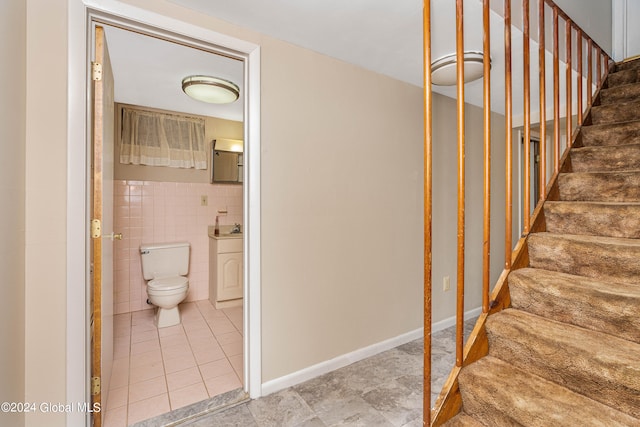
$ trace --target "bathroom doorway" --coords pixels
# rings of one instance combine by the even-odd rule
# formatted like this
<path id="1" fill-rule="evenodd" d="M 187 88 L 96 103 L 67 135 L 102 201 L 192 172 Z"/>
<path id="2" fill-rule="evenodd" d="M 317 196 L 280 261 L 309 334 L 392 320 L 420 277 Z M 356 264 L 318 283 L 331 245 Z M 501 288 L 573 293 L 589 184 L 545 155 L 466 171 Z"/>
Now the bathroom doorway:
<path id="1" fill-rule="evenodd" d="M 251 392 L 251 395 L 255 397 L 259 394 L 260 387 L 259 380 L 260 376 L 259 367 L 259 344 L 259 332 L 259 328 L 255 328 L 256 322 L 259 322 L 259 307 L 254 307 L 250 306 L 249 301 L 251 297 L 255 294 L 256 290 L 259 292 L 259 281 L 253 281 L 254 287 L 250 286 L 252 276 L 258 273 L 259 266 L 248 257 L 248 252 L 245 248 L 244 263 L 244 287 L 245 291 L 244 296 L 244 310 L 229 310 L 229 314 L 222 310 L 218 311 L 213 307 L 207 304 L 207 295 L 202 292 L 203 286 L 199 287 L 200 291 L 196 296 L 186 303 L 187 304 L 183 312 L 183 316 L 189 318 L 190 327 L 193 332 L 199 330 L 192 325 L 199 324 L 206 327 L 201 328 L 201 330 L 206 330 L 207 326 L 211 331 L 215 341 L 218 341 L 219 349 L 222 349 L 222 353 L 225 353 L 225 348 L 230 348 L 235 346 L 237 352 L 237 340 L 225 341 L 225 339 L 230 339 L 234 331 L 224 329 L 230 325 L 240 334 L 242 351 L 242 357 L 240 363 L 236 362 L 234 366 L 234 374 L 240 376 L 241 380 L 238 384 L 243 387 L 246 392 Z M 244 160 L 245 168 L 244 185 L 240 186 L 239 194 L 235 195 L 241 199 L 241 211 L 235 214 L 239 216 L 243 229 L 245 242 L 243 246 L 246 248 L 259 242 L 259 228 L 256 226 L 252 227 L 251 224 L 255 224 L 256 217 L 259 217 L 259 211 L 254 211 L 252 216 L 248 208 L 249 202 L 259 195 L 259 187 L 256 175 L 251 179 L 251 173 L 252 169 L 251 162 L 255 161 L 253 169 L 255 171 L 258 166 L 259 160 L 259 156 L 257 146 L 259 142 L 258 137 L 257 120 L 251 129 L 246 123 L 247 112 L 251 111 L 250 105 L 251 105 L 249 94 L 243 94 L 243 99 L 248 105 L 243 106 L 242 111 L 243 116 L 241 125 L 244 135 L 245 144 Z M 248 63 L 252 54 L 240 54 L 236 52 L 232 54 L 227 50 L 212 45 L 208 43 L 202 42 L 197 43 L 190 39 L 188 43 L 183 40 L 176 40 L 180 38 L 168 32 L 162 32 L 162 37 L 159 37 L 160 30 L 152 28 L 136 26 L 135 28 L 127 28 L 131 23 L 125 24 L 103 13 L 96 13 L 92 18 L 92 22 L 98 22 L 107 28 L 107 41 L 109 38 L 109 27 L 118 31 L 128 31 L 133 30 L 138 36 L 143 32 L 146 37 L 150 37 L 157 41 L 161 39 L 163 43 L 174 44 L 179 44 L 183 47 L 190 44 L 189 48 L 198 50 L 200 52 L 205 52 L 209 55 L 222 55 L 229 60 L 229 56 L 233 56 L 235 61 L 241 61 L 243 73 L 242 82 L 245 83 L 251 79 L 247 72 L 249 68 Z M 185 344 L 182 338 L 175 338 L 181 334 L 177 333 L 169 333 L 156 330 L 155 333 L 152 329 L 144 330 L 149 324 L 149 314 L 152 310 L 137 310 L 135 315 L 129 310 L 129 316 L 122 316 L 127 317 L 130 329 L 129 334 L 130 338 L 129 345 L 129 360 L 126 364 L 131 368 L 131 357 L 135 343 L 136 351 L 144 348 L 143 342 L 147 341 L 143 337 L 157 335 L 159 344 L 161 346 L 162 337 L 167 337 L 171 336 L 173 337 L 164 341 L 173 343 L 167 347 L 179 348 L 178 340 Z M 228 203 L 231 199 L 230 193 L 235 192 L 228 189 L 222 190 L 214 195 L 208 194 L 200 194 L 205 186 L 211 184 L 199 183 L 203 185 L 190 185 L 195 183 L 185 182 L 174 183 L 165 186 L 163 181 L 155 181 L 149 180 L 149 187 L 158 187 L 158 192 L 167 197 L 169 187 L 175 187 L 174 193 L 170 196 L 178 198 L 183 195 L 182 188 L 177 188 L 183 184 L 187 184 L 191 187 L 196 187 L 192 192 L 191 196 L 197 196 L 199 206 L 206 206 L 213 202 L 217 194 L 223 194 L 227 199 L 223 202 L 224 211 L 229 212 L 230 203 Z M 145 190 L 150 190 L 144 188 L 147 181 L 141 181 L 133 179 L 121 179 L 119 183 L 117 176 L 116 178 L 114 201 L 116 206 L 114 210 L 117 211 L 119 207 L 116 199 L 120 196 L 128 196 L 131 203 L 131 197 L 137 198 L 139 195 L 141 199 L 145 197 Z M 120 395 L 115 395 L 114 399 L 107 399 L 107 405 L 105 409 L 105 420 L 108 426 L 108 418 L 110 406 L 109 400 L 111 400 L 111 407 L 122 403 L 122 399 L 126 399 L 127 410 L 121 411 L 120 417 L 123 412 L 130 413 L 129 403 L 131 399 L 141 399 L 145 397 L 149 398 L 147 393 L 152 393 L 153 385 L 150 381 L 145 387 L 138 387 L 134 393 L 130 388 L 124 394 L 122 389 Z M 131 303 L 133 302 L 131 297 L 136 293 L 140 293 L 140 289 L 130 289 L 129 296 L 129 301 L 125 301 L 127 297 L 124 296 L 116 290 L 114 294 L 115 302 L 114 307 L 125 302 L 129 302 L 129 308 L 134 307 Z M 192 255 L 192 265 L 202 273 L 202 269 L 197 266 L 208 262 L 208 256 L 201 250 L 198 255 Z M 204 332 L 195 332 L 190 335 L 183 329 L 189 347 L 193 348 L 198 346 L 192 343 L 191 339 L 196 337 L 200 334 L 205 335 Z M 200 369 L 200 363 L 195 366 L 185 367 L 185 372 L 188 368 L 191 374 L 199 373 L 203 375 L 202 373 L 205 368 Z M 220 318 L 223 313 L 226 317 L 226 321 L 214 326 L 207 321 L 216 317 Z M 220 372 L 219 366 L 209 365 L 207 368 L 210 376 Z M 179 399 L 175 399 L 176 404 L 172 406 L 169 394 L 170 390 L 167 388 L 168 409 L 172 409 L 180 404 Z M 123 332 L 123 328 L 122 324 L 127 322 L 120 322 L 119 325 L 117 319 L 114 330 L 115 335 Z M 172 230 L 172 234 L 164 233 L 165 237 L 172 237 L 179 238 L 180 230 Z M 132 338 L 133 330 L 137 325 L 136 331 L 139 337 L 135 340 L 141 340 L 134 343 Z M 217 333 L 227 334 L 226 338 L 218 336 L 222 344 L 216 338 L 213 329 L 217 329 Z M 192 354 L 193 359 L 199 358 L 204 363 L 214 362 L 219 359 L 208 361 L 199 356 Z M 252 148 L 249 147 L 248 141 L 250 141 L 255 144 L 251 146 L 256 150 L 255 157 L 251 155 Z M 153 377 L 146 379 L 153 379 L 157 377 L 151 373 L 141 374 L 140 379 L 150 375 Z M 116 67 L 114 74 L 117 88 L 119 78 L 117 69 Z M 135 249 L 129 246 L 127 250 L 132 257 L 135 252 Z M 208 224 L 213 224 L 214 219 L 214 215 L 209 215 Z M 167 358 L 162 360 L 161 364 L 164 369 L 167 364 L 165 362 L 172 359 Z M 118 369 L 117 358 L 114 357 L 114 372 Z M 204 388 L 209 393 L 208 385 L 202 376 Z M 114 355 L 122 356 L 122 353 L 116 353 L 123 350 L 115 348 Z M 112 54 L 117 53 L 117 46 L 111 46 Z M 196 213 L 196 222 L 202 226 L 202 218 L 198 219 Z M 249 334 L 253 322 L 255 334 Z M 130 267 L 127 274 L 131 277 L 134 274 Z M 117 317 L 120 313 L 117 311 L 122 311 L 120 306 L 120 309 L 116 309 L 114 315 Z M 130 374 L 127 382 L 127 386 L 132 384 Z M 189 222 L 183 225 L 188 229 L 192 224 Z M 259 112 L 254 108 L 254 117 L 258 116 Z M 206 239 L 208 239 L 206 227 L 203 232 Z M 162 383 L 167 384 L 166 377 L 164 381 L 158 380 L 158 384 Z M 186 378 L 188 375 L 174 375 L 178 377 Z M 146 72 L 154 73 L 152 69 L 147 68 Z M 107 394 L 110 390 L 102 390 L 103 394 Z M 207 280 L 207 274 L 202 274 L 203 278 Z M 165 206 L 172 203 L 166 203 L 167 199 L 165 196 Z M 116 102 L 118 100 L 117 89 L 116 90 Z M 251 202 L 251 206 L 260 206 Z M 252 86 L 259 90 L 259 85 Z M 181 372 L 181 370 L 170 372 L 172 373 Z M 141 353 L 152 353 L 152 351 L 146 352 L 142 351 Z M 116 254 L 116 264 L 119 262 Z M 183 366 L 173 366 L 177 369 Z M 129 215 L 129 222 L 133 218 Z M 177 328 L 170 332 L 177 332 Z M 127 419 L 127 422 L 136 421 Z M 129 211 L 131 211 L 131 205 L 129 204 Z M 184 385 L 176 383 L 175 386 Z M 114 342 L 119 337 L 115 336 Z M 214 348 L 210 353 L 215 353 Z M 161 357 L 166 356 L 161 352 Z M 236 187 L 235 193 L 239 193 Z M 223 210 L 216 207 L 215 210 Z M 145 228 L 141 224 L 139 228 Z M 254 251 L 254 255 L 260 253 Z M 116 211 L 116 218 L 119 216 Z M 157 221 L 153 221 L 155 226 Z M 125 235 L 122 240 L 126 240 Z M 140 305 L 144 302 L 140 300 Z M 232 205 L 234 208 L 238 205 Z M 111 383 L 113 389 L 113 380 Z M 197 46 L 193 46 L 194 42 Z M 123 275 L 123 273 L 115 273 Z M 184 386 L 187 387 L 194 384 Z M 200 315 L 200 320 L 197 319 Z M 132 196 L 132 189 L 134 193 Z M 247 307 L 251 307 L 251 310 Z"/>

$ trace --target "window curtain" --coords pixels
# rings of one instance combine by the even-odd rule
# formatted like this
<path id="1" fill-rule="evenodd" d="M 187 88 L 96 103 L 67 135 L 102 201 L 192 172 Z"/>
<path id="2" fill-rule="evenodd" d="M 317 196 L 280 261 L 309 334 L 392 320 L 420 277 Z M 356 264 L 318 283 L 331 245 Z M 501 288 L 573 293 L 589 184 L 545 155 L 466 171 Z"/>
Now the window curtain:
<path id="1" fill-rule="evenodd" d="M 179 168 L 207 169 L 207 154 L 205 140 L 205 120 L 201 118 L 127 108 L 122 109 L 122 128 L 120 156 L 120 163 L 125 164 L 164 166 Z"/>

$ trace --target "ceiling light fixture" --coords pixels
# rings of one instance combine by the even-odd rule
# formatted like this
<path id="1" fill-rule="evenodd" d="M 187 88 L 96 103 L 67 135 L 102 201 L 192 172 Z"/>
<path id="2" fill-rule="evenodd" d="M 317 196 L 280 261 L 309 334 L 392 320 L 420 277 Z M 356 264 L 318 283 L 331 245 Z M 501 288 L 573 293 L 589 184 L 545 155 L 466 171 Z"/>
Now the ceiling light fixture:
<path id="1" fill-rule="evenodd" d="M 182 81 L 182 90 L 190 97 L 199 101 L 218 104 L 231 103 L 237 100 L 239 96 L 239 87 L 230 81 L 214 77 L 199 75 L 185 77 Z"/>
<path id="2" fill-rule="evenodd" d="M 456 52 L 442 57 L 432 62 L 431 66 L 432 76 L 432 83 L 441 86 L 448 86 L 455 85 L 457 81 L 457 61 Z M 465 51 L 463 55 L 464 59 L 464 82 L 468 83 L 483 77 L 483 53 L 476 51 Z"/>

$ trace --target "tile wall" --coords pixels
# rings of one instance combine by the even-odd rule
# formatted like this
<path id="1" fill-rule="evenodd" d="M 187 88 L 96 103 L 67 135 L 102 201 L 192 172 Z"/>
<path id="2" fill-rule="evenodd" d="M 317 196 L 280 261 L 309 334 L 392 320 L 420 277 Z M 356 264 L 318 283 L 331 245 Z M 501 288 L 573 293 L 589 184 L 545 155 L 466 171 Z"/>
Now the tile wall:
<path id="1" fill-rule="evenodd" d="M 228 214 L 219 216 L 220 225 L 243 224 L 243 191 L 240 185 L 215 185 L 203 183 L 187 183 L 116 180 L 114 184 L 114 231 L 123 234 L 123 239 L 114 243 L 114 264 L 115 314 L 131 312 L 153 308 L 146 301 L 146 284 L 142 276 L 139 248 L 142 243 L 155 243 L 179 241 L 188 241 L 191 245 L 189 276 L 190 286 L 186 302 L 208 299 L 208 283 L 209 247 L 207 227 L 214 223 L 219 210 L 226 210 Z M 207 197 L 207 206 L 202 206 L 202 196 Z"/>

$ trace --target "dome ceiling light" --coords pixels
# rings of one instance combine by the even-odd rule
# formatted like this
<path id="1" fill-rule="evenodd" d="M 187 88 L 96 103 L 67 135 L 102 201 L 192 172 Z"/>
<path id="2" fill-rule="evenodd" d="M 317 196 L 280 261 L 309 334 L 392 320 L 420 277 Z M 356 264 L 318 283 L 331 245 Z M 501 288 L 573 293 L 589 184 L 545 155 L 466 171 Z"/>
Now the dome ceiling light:
<path id="1" fill-rule="evenodd" d="M 185 77 L 182 81 L 182 89 L 187 95 L 196 100 L 208 103 L 220 104 L 231 103 L 235 101 L 239 98 L 239 87 L 232 82 L 219 78 L 200 75 Z"/>
<path id="2" fill-rule="evenodd" d="M 457 73 L 456 68 L 457 63 L 456 52 L 442 57 L 432 62 L 431 66 L 432 74 L 432 83 L 441 86 L 448 86 L 455 85 Z M 468 83 L 483 77 L 483 53 L 476 51 L 464 51 L 464 82 Z"/>

